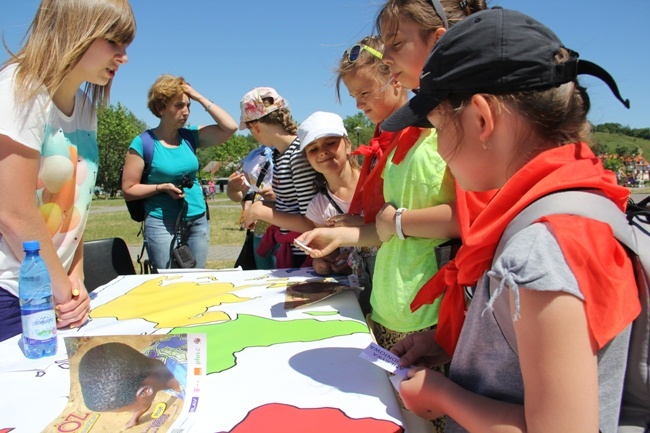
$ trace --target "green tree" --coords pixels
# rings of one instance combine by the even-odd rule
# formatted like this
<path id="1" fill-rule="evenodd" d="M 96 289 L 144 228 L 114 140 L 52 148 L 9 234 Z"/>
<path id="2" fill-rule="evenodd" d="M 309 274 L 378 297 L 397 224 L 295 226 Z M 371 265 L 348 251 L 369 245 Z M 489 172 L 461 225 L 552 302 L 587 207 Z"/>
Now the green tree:
<path id="1" fill-rule="evenodd" d="M 252 141 L 243 135 L 233 135 L 224 143 L 220 145 L 202 149 L 197 152 L 200 168 L 204 167 L 212 161 L 218 161 L 223 164 L 216 174 L 220 177 L 228 177 L 233 171 L 236 166 L 248 153 L 259 145 L 254 139 Z M 203 177 L 203 172 L 199 171 L 199 177 Z"/>
<path id="2" fill-rule="evenodd" d="M 619 123 L 602 123 L 604 124 L 596 125 L 594 127 L 594 131 L 599 132 L 603 132 L 616 134 L 621 133 L 622 127 Z"/>
<path id="3" fill-rule="evenodd" d="M 615 150 L 615 153 L 620 157 L 622 157 L 630 155 L 630 152 L 628 148 L 623 145 L 618 145 Z"/>
<path id="4" fill-rule="evenodd" d="M 116 106 L 111 105 L 98 110 L 98 126 L 97 135 L 99 150 L 99 164 L 97 180 L 97 184 L 103 187 L 106 194 L 105 197 L 114 196 L 121 187 L 118 183 L 120 172 L 129 146 L 134 137 L 147 129 L 147 125 L 126 108 L 118 102 Z"/>
<path id="5" fill-rule="evenodd" d="M 622 161 L 619 158 L 615 158 L 609 157 L 603 160 L 603 164 L 604 168 L 613 171 L 614 173 L 618 173 L 622 169 L 624 165 Z"/>
<path id="6" fill-rule="evenodd" d="M 608 146 L 605 144 L 601 144 L 599 141 L 595 140 L 591 146 L 592 151 L 597 155 L 609 154 L 610 152 Z"/>
<path id="7" fill-rule="evenodd" d="M 256 148 L 260 146 L 260 143 L 250 134 L 246 135 L 243 135 L 243 136 L 249 144 L 249 147 L 252 149 Z"/>
<path id="8" fill-rule="evenodd" d="M 650 140 L 650 128 L 641 128 L 643 129 L 638 129 L 634 130 L 635 136 L 639 138 Z"/>
<path id="9" fill-rule="evenodd" d="M 374 126 L 363 113 L 359 112 L 352 116 L 347 116 L 343 121 L 345 127 L 351 140 L 354 149 L 356 149 L 359 144 L 368 144 L 370 140 L 373 136 L 375 127 Z"/>

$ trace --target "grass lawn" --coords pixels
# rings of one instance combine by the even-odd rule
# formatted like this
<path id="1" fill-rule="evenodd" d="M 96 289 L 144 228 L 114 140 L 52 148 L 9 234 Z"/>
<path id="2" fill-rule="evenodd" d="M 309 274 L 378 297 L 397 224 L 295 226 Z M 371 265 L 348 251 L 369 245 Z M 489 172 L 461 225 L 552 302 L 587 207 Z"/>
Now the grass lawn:
<path id="1" fill-rule="evenodd" d="M 120 198 L 112 198 L 108 200 L 102 198 L 93 200 L 92 206 L 84 236 L 85 240 L 90 240 L 114 237 L 122 237 L 129 246 L 142 247 L 142 237 L 138 235 L 140 224 L 130 219 L 124 200 Z M 245 237 L 245 231 L 239 231 L 239 219 L 242 208 L 237 204 L 232 202 L 224 195 L 218 195 L 215 200 L 209 202 L 210 212 L 211 236 L 210 245 L 242 245 Z M 208 261 L 207 268 L 214 269 L 220 269 L 233 267 L 235 261 Z M 632 193 L 643 194 L 650 194 L 650 188 L 632 189 Z M 137 271 L 139 265 L 134 264 Z"/>
<path id="2" fill-rule="evenodd" d="M 142 235 L 138 236 L 141 224 L 131 220 L 123 198 L 112 198 L 107 200 L 101 198 L 93 200 L 90 214 L 84 235 L 84 240 L 91 240 L 114 237 L 122 237 L 129 246 L 142 247 Z M 211 238 L 210 245 L 242 245 L 245 235 L 245 231 L 239 231 L 239 219 L 241 211 L 241 207 L 223 195 L 218 197 L 213 201 L 208 202 L 210 209 Z M 229 268 L 233 266 L 233 261 L 208 261 L 207 267 L 213 269 Z"/>

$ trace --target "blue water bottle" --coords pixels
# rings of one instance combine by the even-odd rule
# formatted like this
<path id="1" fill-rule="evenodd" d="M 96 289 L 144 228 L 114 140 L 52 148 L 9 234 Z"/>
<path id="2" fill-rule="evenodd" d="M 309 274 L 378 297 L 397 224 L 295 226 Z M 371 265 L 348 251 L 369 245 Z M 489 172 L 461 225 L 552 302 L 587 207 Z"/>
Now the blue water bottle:
<path id="1" fill-rule="evenodd" d="M 33 359 L 54 355 L 57 351 L 57 331 L 50 277 L 45 263 L 39 254 L 40 246 L 39 241 L 26 241 L 22 244 L 26 255 L 20 269 L 19 282 L 19 295 L 21 311 L 23 351 L 26 357 Z"/>

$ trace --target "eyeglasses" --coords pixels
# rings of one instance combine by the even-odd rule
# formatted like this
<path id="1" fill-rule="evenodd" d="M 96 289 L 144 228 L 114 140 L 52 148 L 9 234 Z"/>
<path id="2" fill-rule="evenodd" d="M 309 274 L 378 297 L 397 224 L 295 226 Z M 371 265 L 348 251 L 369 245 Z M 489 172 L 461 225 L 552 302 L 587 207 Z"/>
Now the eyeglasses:
<path id="1" fill-rule="evenodd" d="M 344 52 L 344 54 L 347 58 L 350 63 L 353 63 L 357 61 L 362 51 L 365 50 L 377 58 L 381 60 L 383 58 L 383 54 L 379 51 L 375 49 L 364 44 L 356 44 Z"/>
<path id="2" fill-rule="evenodd" d="M 443 22 L 444 27 L 445 29 L 449 29 L 448 21 L 446 15 L 442 6 L 439 0 L 431 0 L 432 5 L 436 14 L 440 17 Z"/>

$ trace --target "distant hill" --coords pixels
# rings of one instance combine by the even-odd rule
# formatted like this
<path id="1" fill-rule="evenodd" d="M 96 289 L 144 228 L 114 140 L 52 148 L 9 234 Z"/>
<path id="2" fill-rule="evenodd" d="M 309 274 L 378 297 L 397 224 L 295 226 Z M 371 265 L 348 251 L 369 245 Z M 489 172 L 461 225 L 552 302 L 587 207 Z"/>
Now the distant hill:
<path id="1" fill-rule="evenodd" d="M 643 156 L 645 159 L 650 161 L 650 140 L 639 138 L 617 133 L 595 132 L 593 135 L 593 141 L 609 149 L 610 152 L 614 152 L 616 148 L 622 145 L 629 149 L 630 153 L 637 153 L 637 149 L 640 148 L 643 152 Z"/>

